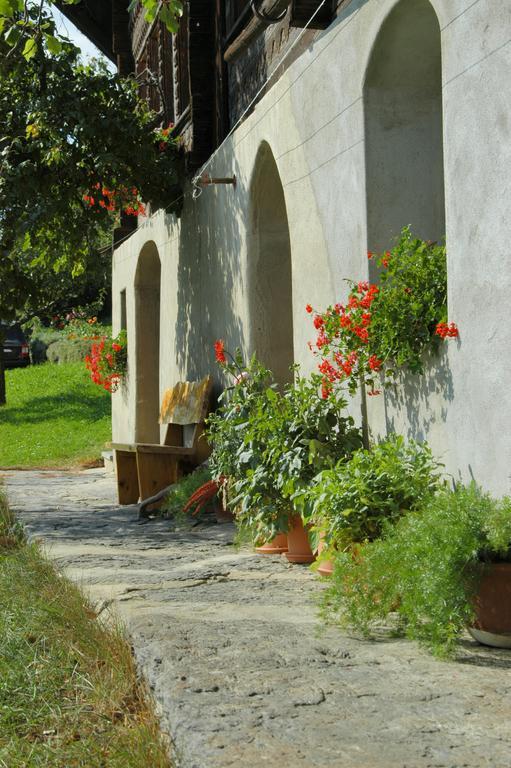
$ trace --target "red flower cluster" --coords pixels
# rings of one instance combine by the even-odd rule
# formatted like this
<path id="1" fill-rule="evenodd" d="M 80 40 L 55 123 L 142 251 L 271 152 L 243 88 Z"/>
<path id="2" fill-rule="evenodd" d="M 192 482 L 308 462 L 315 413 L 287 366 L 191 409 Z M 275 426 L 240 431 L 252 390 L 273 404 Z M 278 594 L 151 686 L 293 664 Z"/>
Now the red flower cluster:
<path id="1" fill-rule="evenodd" d="M 412 284 L 417 275 L 414 264 L 410 261 L 413 254 L 402 250 L 402 243 L 391 251 L 386 251 L 380 255 L 372 251 L 367 251 L 367 259 L 375 261 L 381 271 L 381 294 L 378 286 L 366 280 L 353 284 L 345 304 L 337 303 L 319 313 L 308 303 L 305 308 L 307 313 L 311 314 L 314 327 L 318 333 L 314 343 L 309 342 L 309 348 L 319 360 L 318 366 L 321 377 L 323 397 L 328 397 L 333 388 L 340 383 L 347 386 L 351 394 L 355 393 L 361 385 L 366 385 L 368 396 L 376 396 L 382 391 L 375 387 L 381 374 L 382 383 L 387 383 L 395 377 L 394 365 L 385 366 L 387 361 L 402 365 L 409 365 L 411 370 L 419 370 L 421 365 L 420 354 L 425 342 L 424 330 L 431 341 L 432 330 L 429 324 L 430 309 L 437 313 L 435 302 L 418 322 L 422 322 L 420 340 L 401 359 L 400 335 L 404 344 L 414 335 L 416 313 L 425 297 L 419 288 L 406 286 L 407 273 Z M 443 339 L 459 337 L 459 332 L 455 323 L 437 323 L 435 333 Z M 401 236 L 406 248 L 418 249 L 421 241 L 412 240 L 407 228 Z M 397 321 L 393 320 L 396 308 L 400 312 Z M 408 323 L 407 302 L 409 302 L 410 319 Z M 419 291 L 415 304 L 411 301 Z"/>
<path id="2" fill-rule="evenodd" d="M 366 281 L 360 281 L 353 288 L 349 295 L 346 306 L 338 302 L 324 313 L 314 313 L 313 323 L 318 333 L 313 351 L 316 355 L 320 354 L 322 359 L 318 366 L 319 370 L 322 375 L 322 396 L 327 398 L 335 382 L 349 381 L 351 388 L 357 387 L 360 374 L 370 377 L 381 369 L 383 362 L 374 355 L 369 355 L 367 351 L 370 340 L 370 329 L 372 318 L 371 307 L 379 292 L 379 287 Z M 309 314 L 314 311 L 309 303 L 305 308 Z"/>
<path id="3" fill-rule="evenodd" d="M 215 357 L 216 361 L 220 364 L 225 364 L 227 360 L 225 353 L 225 344 L 223 340 L 218 340 L 214 343 Z"/>
<path id="4" fill-rule="evenodd" d="M 109 392 L 114 392 L 117 390 L 126 370 L 127 350 L 125 332 L 121 332 L 117 340 L 109 341 L 104 337 L 99 338 L 97 342 L 92 344 L 91 350 L 90 354 L 85 357 L 85 365 L 90 372 L 92 381 Z"/>
<path id="5" fill-rule="evenodd" d="M 164 152 L 167 148 L 168 144 L 176 138 L 171 135 L 175 126 L 173 122 L 170 122 L 166 128 L 162 129 L 156 129 L 155 136 L 160 152 Z"/>
<path id="6" fill-rule="evenodd" d="M 436 328 L 435 333 L 443 339 L 448 338 L 455 338 L 459 337 L 459 331 L 455 323 L 451 322 L 450 324 L 441 322 L 437 324 Z"/>
<path id="7" fill-rule="evenodd" d="M 84 194 L 83 199 L 92 209 L 96 206 L 113 213 L 119 205 L 121 210 L 127 214 L 135 216 L 146 215 L 146 210 L 144 205 L 139 199 L 139 195 L 138 190 L 134 187 L 129 190 L 122 186 L 118 191 L 108 189 L 97 182 L 93 187 L 91 194 Z"/>
<path id="8" fill-rule="evenodd" d="M 370 370 L 378 372 L 382 367 L 383 361 L 378 359 L 376 355 L 372 354 L 368 359 L 368 365 Z"/>

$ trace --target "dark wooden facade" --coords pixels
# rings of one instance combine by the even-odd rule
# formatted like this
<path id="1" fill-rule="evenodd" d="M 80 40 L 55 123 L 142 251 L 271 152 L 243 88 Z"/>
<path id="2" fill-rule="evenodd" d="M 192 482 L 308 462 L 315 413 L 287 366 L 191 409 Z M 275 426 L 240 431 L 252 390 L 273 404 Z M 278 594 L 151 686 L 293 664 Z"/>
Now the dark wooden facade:
<path id="1" fill-rule="evenodd" d="M 259 14 L 255 14 L 249 0 L 185 0 L 185 11 L 177 34 L 171 35 L 158 19 L 149 25 L 140 6 L 130 15 L 127 10 L 128 0 L 83 0 L 79 5 L 63 6 L 62 11 L 116 63 L 121 74 L 135 73 L 143 96 L 160 119 L 161 124 L 174 123 L 183 137 L 190 171 L 200 167 L 219 144 L 266 81 L 270 72 L 278 68 L 277 77 L 310 44 L 313 37 L 333 21 L 337 6 L 350 1 L 327 0 L 304 35 L 302 29 L 321 4 L 321 0 L 255 0 Z M 301 39 L 292 54 L 279 69 L 279 64 L 299 34 Z M 279 23 L 266 22 L 260 17 L 275 18 L 285 16 Z"/>

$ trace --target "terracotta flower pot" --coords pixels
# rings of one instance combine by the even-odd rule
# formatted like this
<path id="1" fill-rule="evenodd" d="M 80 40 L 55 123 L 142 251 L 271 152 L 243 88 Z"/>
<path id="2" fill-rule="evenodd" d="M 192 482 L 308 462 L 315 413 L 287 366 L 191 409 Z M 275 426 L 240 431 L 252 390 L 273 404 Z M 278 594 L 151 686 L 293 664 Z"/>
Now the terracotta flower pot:
<path id="1" fill-rule="evenodd" d="M 490 565 L 481 582 L 476 601 L 476 619 L 474 627 L 469 628 L 469 632 L 478 642 L 495 647 L 511 648 L 511 563 L 495 563 Z"/>
<path id="2" fill-rule="evenodd" d="M 327 577 L 331 577 L 333 572 L 333 562 L 330 560 L 323 560 L 317 568 L 317 572 L 321 575 Z"/>
<path id="3" fill-rule="evenodd" d="M 330 560 L 322 560 L 317 568 L 317 572 L 321 575 L 326 577 L 330 577 L 333 572 L 333 561 L 329 559 Z M 320 537 L 318 545 L 318 555 L 322 554 L 326 547 L 323 534 L 320 534 Z"/>
<path id="4" fill-rule="evenodd" d="M 259 554 L 268 555 L 279 555 L 288 551 L 287 535 L 283 533 L 280 533 L 272 540 L 259 547 L 255 547 L 255 551 Z"/>
<path id="5" fill-rule="evenodd" d="M 307 564 L 311 563 L 315 560 L 315 556 L 312 551 L 309 542 L 307 532 L 303 525 L 302 518 L 298 515 L 294 515 L 290 521 L 290 528 L 287 535 L 288 545 L 288 551 L 285 555 L 289 562 Z"/>

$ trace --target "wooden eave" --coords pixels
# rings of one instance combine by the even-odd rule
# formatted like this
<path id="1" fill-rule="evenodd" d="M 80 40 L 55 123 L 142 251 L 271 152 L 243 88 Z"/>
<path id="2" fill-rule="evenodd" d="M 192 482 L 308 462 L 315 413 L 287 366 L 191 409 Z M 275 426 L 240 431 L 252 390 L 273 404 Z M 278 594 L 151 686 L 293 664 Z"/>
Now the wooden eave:
<path id="1" fill-rule="evenodd" d="M 112 0 L 83 0 L 76 5 L 63 4 L 57 0 L 56 4 L 59 10 L 108 58 L 115 62 L 116 58 L 113 49 Z"/>

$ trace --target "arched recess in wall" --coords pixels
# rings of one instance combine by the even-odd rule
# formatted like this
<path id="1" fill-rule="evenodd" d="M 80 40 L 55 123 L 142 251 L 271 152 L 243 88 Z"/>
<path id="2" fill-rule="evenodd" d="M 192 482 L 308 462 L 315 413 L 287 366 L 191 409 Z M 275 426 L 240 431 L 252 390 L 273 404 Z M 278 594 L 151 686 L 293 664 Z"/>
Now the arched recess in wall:
<path id="1" fill-rule="evenodd" d="M 294 362 L 293 332 L 291 247 L 287 213 L 282 183 L 273 154 L 268 144 L 264 142 L 258 151 L 250 191 L 250 235 L 248 253 L 248 287 L 251 349 L 264 364 L 273 371 L 277 382 L 284 383 L 292 379 L 290 368 Z"/>
<path id="2" fill-rule="evenodd" d="M 400 0 L 384 21 L 372 51 L 367 71 L 364 90 L 368 248 L 379 252 L 393 245 L 395 238 L 406 224 L 411 225 L 413 232 L 424 239 L 441 240 L 445 235 L 441 61 L 441 40 L 438 19 L 431 3 L 426 0 Z"/>
<path id="3" fill-rule="evenodd" d="M 160 437 L 158 420 L 160 404 L 159 380 L 160 360 L 160 314 L 161 264 L 157 248 L 153 242 L 147 242 L 141 250 L 138 261 L 135 280 L 136 365 L 135 378 L 136 395 L 135 440 L 139 442 L 160 443 Z"/>

